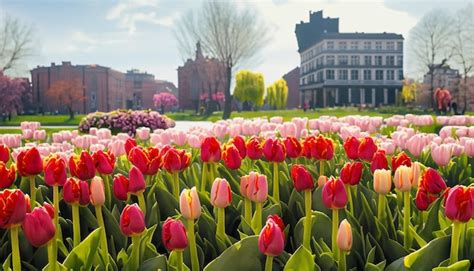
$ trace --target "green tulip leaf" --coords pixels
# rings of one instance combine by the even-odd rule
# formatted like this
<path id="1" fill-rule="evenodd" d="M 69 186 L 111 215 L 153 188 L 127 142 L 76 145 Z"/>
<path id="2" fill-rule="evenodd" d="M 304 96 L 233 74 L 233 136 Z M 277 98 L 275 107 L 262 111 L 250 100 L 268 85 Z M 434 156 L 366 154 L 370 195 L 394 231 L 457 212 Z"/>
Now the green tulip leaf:
<path id="1" fill-rule="evenodd" d="M 98 249 L 100 234 L 100 229 L 98 228 L 92 232 L 77 246 L 72 250 L 64 261 L 63 265 L 70 270 L 88 270 L 91 268 L 93 261 Z"/>
<path id="2" fill-rule="evenodd" d="M 286 264 L 284 268 L 284 271 L 310 271 L 319 270 L 319 268 L 316 268 L 316 265 L 314 261 L 314 257 L 309 250 L 304 247 L 305 246 L 300 246 L 290 258 Z"/>
<path id="3" fill-rule="evenodd" d="M 469 260 L 461 260 L 463 261 L 458 261 L 458 262 L 448 266 L 444 267 L 438 267 L 431 269 L 434 271 L 466 271 L 470 270 L 470 266 L 471 264 Z"/>

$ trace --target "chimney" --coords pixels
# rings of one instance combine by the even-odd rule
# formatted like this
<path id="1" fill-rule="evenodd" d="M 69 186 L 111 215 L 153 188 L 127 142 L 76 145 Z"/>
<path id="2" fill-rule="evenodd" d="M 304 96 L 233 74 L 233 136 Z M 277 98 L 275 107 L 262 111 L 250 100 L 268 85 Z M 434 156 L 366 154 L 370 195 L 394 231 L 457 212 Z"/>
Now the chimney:
<path id="1" fill-rule="evenodd" d="M 55 62 L 52 62 L 51 65 L 51 67 L 54 67 L 55 66 Z"/>
<path id="2" fill-rule="evenodd" d="M 63 61 L 62 64 L 64 66 L 70 66 L 71 64 L 71 62 L 69 61 Z"/>

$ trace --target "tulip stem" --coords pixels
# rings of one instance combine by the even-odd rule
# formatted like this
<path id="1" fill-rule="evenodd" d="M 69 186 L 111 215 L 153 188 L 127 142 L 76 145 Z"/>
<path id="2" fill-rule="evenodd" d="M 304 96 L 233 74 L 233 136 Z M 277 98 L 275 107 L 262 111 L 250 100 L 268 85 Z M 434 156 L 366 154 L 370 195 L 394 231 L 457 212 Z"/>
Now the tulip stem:
<path id="1" fill-rule="evenodd" d="M 202 171 L 201 188 L 201 192 L 205 192 L 207 183 L 208 173 L 208 163 L 204 162 L 203 164 Z"/>
<path id="2" fill-rule="evenodd" d="M 351 186 L 348 184 L 345 185 L 345 186 L 348 198 L 349 206 L 349 212 L 352 214 L 354 214 L 354 209 L 353 205 L 352 192 Z"/>
<path id="3" fill-rule="evenodd" d="M 54 238 L 51 243 L 51 254 L 50 263 L 54 263 L 55 264 L 57 260 L 57 253 L 58 247 L 57 242 L 59 231 L 59 221 L 58 223 L 59 215 L 59 188 L 56 184 L 53 187 L 53 198 L 54 212 L 54 216 L 55 234 Z M 54 269 L 51 270 L 55 270 L 55 267 Z"/>
<path id="4" fill-rule="evenodd" d="M 344 251 L 340 250 L 339 253 L 340 253 L 339 256 L 338 271 L 344 271 L 348 270 L 346 268 L 346 256 Z"/>
<path id="5" fill-rule="evenodd" d="M 72 212 L 73 232 L 73 242 L 75 248 L 80 243 L 81 239 L 80 226 L 80 222 L 79 207 L 77 204 L 73 204 L 72 207 Z"/>
<path id="6" fill-rule="evenodd" d="M 140 261 L 140 244 L 141 236 L 139 235 L 135 235 L 137 236 L 132 236 L 132 254 L 130 260 L 131 261 L 129 270 L 138 270 Z"/>
<path id="7" fill-rule="evenodd" d="M 194 271 L 198 271 L 199 269 L 199 262 L 197 252 L 197 251 L 194 228 L 194 220 L 192 219 L 188 219 L 187 222 L 187 234 L 189 238 L 189 244 L 191 260 L 191 270 Z"/>
<path id="8" fill-rule="evenodd" d="M 102 229 L 101 232 L 100 239 L 103 256 L 105 263 L 105 270 L 107 270 L 107 266 L 109 263 L 109 257 L 107 241 L 105 224 L 103 219 L 102 208 L 101 206 L 95 206 L 96 217 L 98 222 L 99 227 Z"/>
<path id="9" fill-rule="evenodd" d="M 279 190 L 279 174 L 278 170 L 279 164 L 275 162 L 274 164 L 273 162 L 273 196 L 275 200 L 278 204 L 280 203 Z"/>
<path id="10" fill-rule="evenodd" d="M 105 193 L 105 197 L 106 201 L 105 202 L 107 207 L 111 208 L 111 194 L 110 179 L 109 181 L 110 176 L 108 175 L 103 175 L 102 177 L 104 181 Z"/>
<path id="11" fill-rule="evenodd" d="M 35 177 L 37 177 L 33 175 L 29 177 L 30 190 L 30 194 L 32 207 L 36 206 L 36 190 Z"/>
<path id="12" fill-rule="evenodd" d="M 145 216 L 146 216 L 146 203 L 144 197 L 143 192 L 141 192 L 137 194 L 138 199 L 140 208 Z"/>
<path id="13" fill-rule="evenodd" d="M 312 190 L 308 189 L 304 191 L 305 207 L 305 213 L 306 215 L 304 223 L 304 227 L 303 244 L 310 252 L 311 250 L 310 240 L 311 238 L 312 218 L 312 208 L 311 204 L 312 196 Z"/>
<path id="14" fill-rule="evenodd" d="M 410 215 L 411 211 L 410 210 L 410 193 L 408 190 L 407 192 L 403 192 L 404 204 L 404 222 L 403 226 L 404 230 L 404 247 L 407 251 L 408 250 L 410 249 L 409 242 L 409 233 Z"/>
<path id="15" fill-rule="evenodd" d="M 251 219 L 252 209 L 252 205 L 251 201 L 247 198 L 244 198 L 244 218 L 250 226 L 251 224 Z"/>
<path id="16" fill-rule="evenodd" d="M 262 228 L 262 205 L 264 205 L 260 202 L 258 202 L 256 203 L 255 218 L 255 234 L 259 234 Z"/>
<path id="17" fill-rule="evenodd" d="M 450 261 L 449 265 L 451 265 L 457 262 L 459 257 L 458 258 L 459 252 L 459 242 L 461 231 L 462 226 L 461 222 L 454 221 L 453 223 L 451 241 Z"/>
<path id="18" fill-rule="evenodd" d="M 183 271 L 183 251 L 179 250 L 175 250 L 175 251 L 177 258 L 177 271 Z"/>
<path id="19" fill-rule="evenodd" d="M 55 244 L 56 240 L 52 240 L 48 243 L 47 247 L 48 251 L 48 271 L 52 271 L 56 270 L 56 266 L 57 258 L 55 254 Z"/>
<path id="20" fill-rule="evenodd" d="M 225 209 L 223 208 L 217 208 L 217 215 L 218 219 L 217 228 L 217 235 L 221 237 L 224 242 L 226 238 L 225 231 Z"/>
<path id="21" fill-rule="evenodd" d="M 20 271 L 21 269 L 21 263 L 19 247 L 18 235 L 20 226 L 12 226 L 10 230 L 11 237 L 12 255 L 12 259 L 13 271 Z"/>
<path id="22" fill-rule="evenodd" d="M 324 176 L 324 162 L 323 160 L 319 160 L 320 167 L 319 168 L 319 176 Z"/>
<path id="23" fill-rule="evenodd" d="M 175 173 L 173 173 L 172 188 L 173 196 L 179 200 L 179 173 L 177 172 Z"/>
<path id="24" fill-rule="evenodd" d="M 273 256 L 271 256 L 267 255 L 266 260 L 265 267 L 265 271 L 272 271 L 273 260 Z"/>
<path id="25" fill-rule="evenodd" d="M 338 258 L 338 254 L 339 250 L 337 246 L 337 235 L 339 220 L 339 211 L 337 208 L 333 208 L 335 209 L 332 209 L 332 247 L 331 247 L 333 251 L 334 257 L 336 259 Z"/>
<path id="26" fill-rule="evenodd" d="M 378 197 L 378 201 L 377 216 L 379 220 L 381 220 L 384 213 L 385 205 L 385 195 L 383 194 L 379 194 Z"/>

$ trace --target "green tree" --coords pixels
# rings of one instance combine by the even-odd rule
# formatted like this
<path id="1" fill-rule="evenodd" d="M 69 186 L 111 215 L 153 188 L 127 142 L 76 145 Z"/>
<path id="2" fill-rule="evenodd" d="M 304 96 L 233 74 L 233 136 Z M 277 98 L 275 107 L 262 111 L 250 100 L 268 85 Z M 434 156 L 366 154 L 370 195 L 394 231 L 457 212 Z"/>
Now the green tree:
<path id="1" fill-rule="evenodd" d="M 264 103 L 264 96 L 265 92 L 264 79 L 263 75 L 260 73 L 254 72 L 247 70 L 240 70 L 236 75 L 236 84 L 233 95 L 239 101 L 244 103 L 244 110 L 248 110 L 252 107 L 251 105 L 258 107 L 262 106 Z"/>
<path id="2" fill-rule="evenodd" d="M 288 87 L 286 82 L 284 79 L 280 79 L 271 84 L 267 89 L 267 98 L 269 106 L 273 108 L 274 109 L 283 109 L 286 107 L 287 101 L 288 91 Z"/>

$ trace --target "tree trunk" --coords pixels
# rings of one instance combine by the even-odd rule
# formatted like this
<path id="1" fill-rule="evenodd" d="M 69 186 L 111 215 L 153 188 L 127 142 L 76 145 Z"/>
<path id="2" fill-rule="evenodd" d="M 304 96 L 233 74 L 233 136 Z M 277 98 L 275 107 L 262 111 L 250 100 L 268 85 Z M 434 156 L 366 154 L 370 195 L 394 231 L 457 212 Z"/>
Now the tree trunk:
<path id="1" fill-rule="evenodd" d="M 74 119 L 74 112 L 71 106 L 70 108 L 68 105 L 67 109 L 68 108 L 69 115 L 69 119 L 72 119 L 70 120 Z"/>
<path id="2" fill-rule="evenodd" d="M 468 92 L 467 79 L 467 73 L 465 73 L 464 76 L 463 81 L 464 79 L 464 103 L 463 110 L 463 114 L 466 112 L 467 108 L 467 96 Z"/>
<path id="3" fill-rule="evenodd" d="M 430 74 L 430 94 L 431 108 L 433 108 L 435 112 L 438 112 L 436 104 L 438 102 L 435 100 L 434 93 L 434 71 L 431 67 L 429 72 Z"/>
<path id="4" fill-rule="evenodd" d="M 232 67 L 226 67 L 226 73 L 227 79 L 226 77 L 227 83 L 226 88 L 224 92 L 225 96 L 224 108 L 223 113 L 223 119 L 227 119 L 230 118 L 231 113 L 232 109 L 232 97 L 230 92 L 232 76 Z"/>

